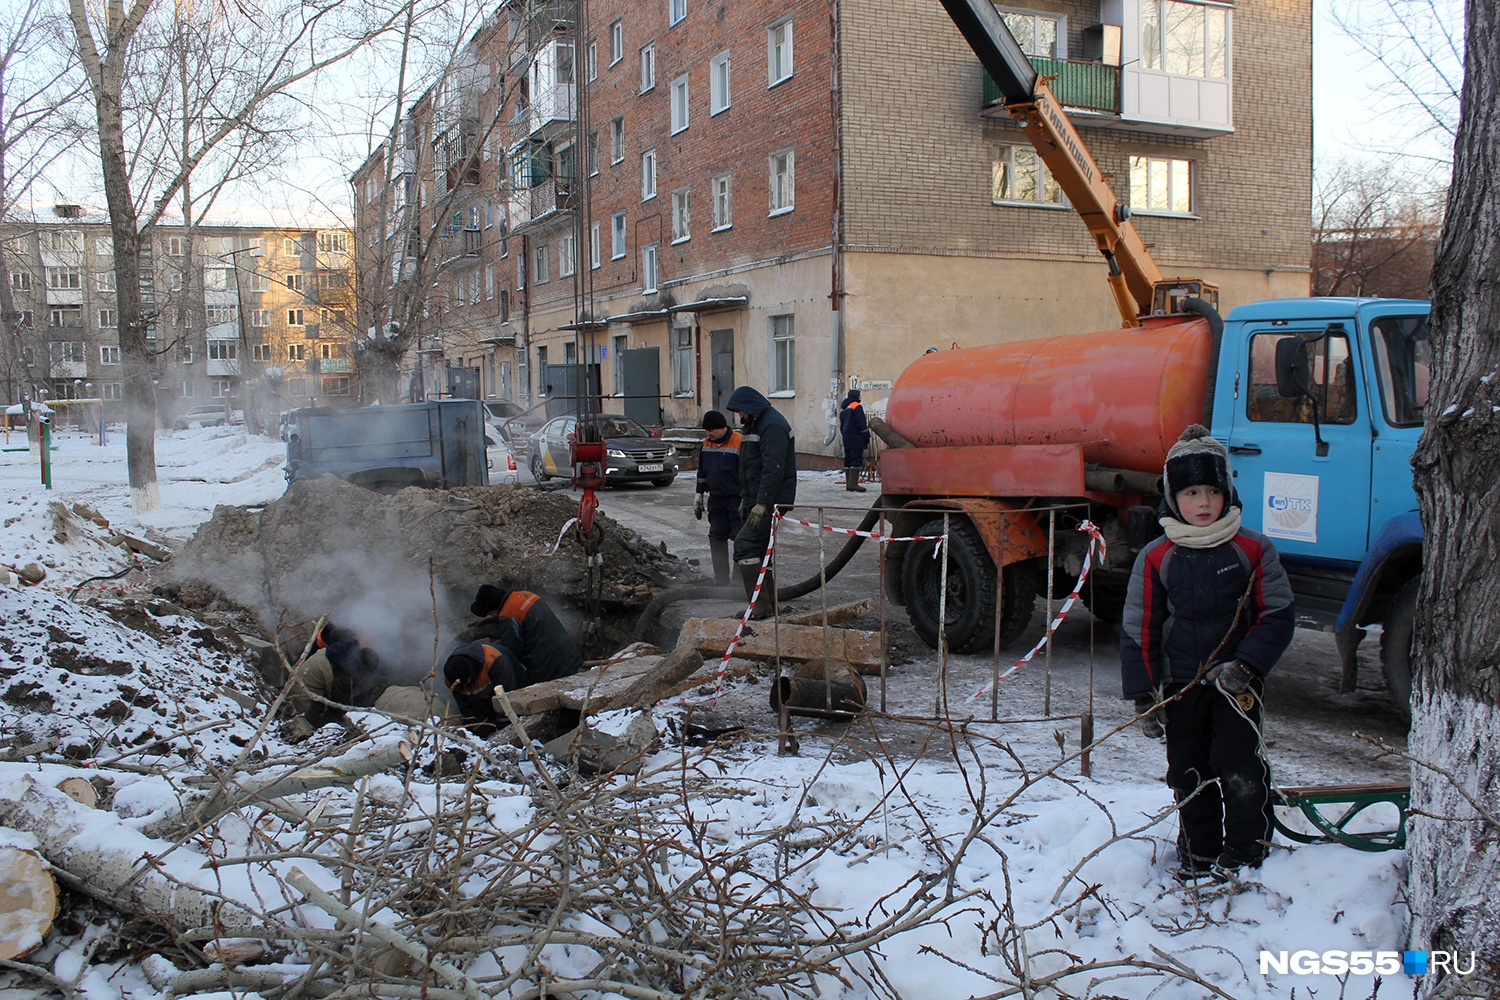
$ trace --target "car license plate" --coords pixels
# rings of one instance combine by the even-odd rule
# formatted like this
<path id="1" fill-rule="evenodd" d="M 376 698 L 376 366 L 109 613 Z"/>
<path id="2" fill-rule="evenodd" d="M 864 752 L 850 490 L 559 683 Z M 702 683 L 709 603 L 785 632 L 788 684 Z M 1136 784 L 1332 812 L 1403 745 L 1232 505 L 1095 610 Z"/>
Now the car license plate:
<path id="1" fill-rule="evenodd" d="M 638 464 L 638 471 L 643 472 L 658 472 L 663 471 L 663 463 L 651 463 L 649 464 Z"/>

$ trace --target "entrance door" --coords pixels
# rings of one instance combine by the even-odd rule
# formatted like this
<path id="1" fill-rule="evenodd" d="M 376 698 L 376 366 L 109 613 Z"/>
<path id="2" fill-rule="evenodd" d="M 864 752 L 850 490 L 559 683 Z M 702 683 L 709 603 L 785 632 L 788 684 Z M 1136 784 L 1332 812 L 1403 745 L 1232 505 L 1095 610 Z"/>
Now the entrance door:
<path id="1" fill-rule="evenodd" d="M 711 369 L 711 393 L 714 408 L 723 413 L 735 385 L 733 346 L 733 330 L 729 329 L 713 330 L 710 335 Z"/>
<path id="2" fill-rule="evenodd" d="M 654 347 L 625 350 L 620 357 L 624 370 L 624 395 L 623 406 L 625 415 L 648 427 L 659 426 L 661 421 L 659 348 Z"/>

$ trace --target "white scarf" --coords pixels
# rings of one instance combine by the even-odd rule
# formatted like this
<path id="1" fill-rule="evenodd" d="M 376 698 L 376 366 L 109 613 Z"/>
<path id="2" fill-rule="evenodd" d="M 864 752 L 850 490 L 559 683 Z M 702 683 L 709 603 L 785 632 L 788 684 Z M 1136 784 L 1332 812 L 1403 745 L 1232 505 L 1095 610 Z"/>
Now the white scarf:
<path id="1" fill-rule="evenodd" d="M 1230 507 L 1219 519 L 1209 525 L 1201 526 L 1190 525 L 1170 515 L 1162 516 L 1159 522 L 1169 539 L 1179 545 L 1194 549 L 1207 549 L 1223 544 L 1236 536 L 1241 528 L 1241 512 L 1239 507 Z"/>

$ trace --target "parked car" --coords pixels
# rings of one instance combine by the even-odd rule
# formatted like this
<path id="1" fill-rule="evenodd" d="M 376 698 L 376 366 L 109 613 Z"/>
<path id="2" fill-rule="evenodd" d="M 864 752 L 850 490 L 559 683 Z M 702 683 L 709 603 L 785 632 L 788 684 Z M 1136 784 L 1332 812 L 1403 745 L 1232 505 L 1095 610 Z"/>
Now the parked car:
<path id="1" fill-rule="evenodd" d="M 596 421 L 606 442 L 606 484 L 646 481 L 662 488 L 669 485 L 675 480 L 677 465 L 672 446 L 652 434 L 634 420 L 618 415 L 600 415 L 581 419 Z M 529 439 L 528 446 L 528 466 L 539 483 L 553 477 L 571 477 L 570 448 L 580 420 L 578 416 L 559 416 L 548 422 Z"/>
<path id="2" fill-rule="evenodd" d="M 498 400 L 492 399 L 484 401 L 484 406 L 487 414 L 487 418 L 493 422 L 502 422 L 523 413 L 524 408 L 517 403 L 509 400 Z"/>
<path id="3" fill-rule="evenodd" d="M 485 439 L 490 481 L 490 485 L 509 484 L 517 484 L 519 480 L 518 466 L 512 450 L 503 437 L 490 428 Z"/>
<path id="4" fill-rule="evenodd" d="M 231 424 L 241 424 L 245 421 L 243 411 L 236 410 L 230 411 L 220 404 L 202 404 L 191 407 L 176 418 L 173 423 L 174 430 L 184 430 L 197 427 L 222 426 L 227 422 Z"/>

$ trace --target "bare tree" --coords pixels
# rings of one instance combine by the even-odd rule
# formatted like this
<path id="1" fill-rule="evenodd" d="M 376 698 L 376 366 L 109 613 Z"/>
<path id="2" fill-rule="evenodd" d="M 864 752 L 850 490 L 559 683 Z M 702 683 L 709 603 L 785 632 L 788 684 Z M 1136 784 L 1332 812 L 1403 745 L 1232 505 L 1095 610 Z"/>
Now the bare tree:
<path id="1" fill-rule="evenodd" d="M 173 5 L 154 0 L 108 0 L 98 9 L 81 0 L 69 0 L 69 11 L 78 53 L 94 102 L 103 182 L 112 225 L 127 428 L 127 459 L 133 506 L 141 512 L 159 505 L 154 442 L 156 404 L 148 332 L 152 321 L 149 274 L 143 274 L 142 259 L 153 230 L 196 173 L 215 162 L 235 162 L 234 148 L 245 149 L 252 134 L 264 130 L 266 114 L 296 96 L 300 85 L 383 34 L 406 10 L 367 3 L 344 5 L 337 0 L 315 5 L 290 0 L 248 8 L 226 3 L 200 6 L 195 24 L 203 33 L 195 59 L 169 63 L 177 72 L 193 74 L 198 82 L 194 87 L 173 86 L 173 75 L 163 75 L 153 40 L 172 36 Z M 159 155 L 179 141 L 183 143 L 177 156 Z M 158 96 L 160 103 L 137 99 L 146 94 Z M 187 104 L 168 99 L 182 94 Z"/>
<path id="2" fill-rule="evenodd" d="M 1441 224 L 1441 191 L 1409 172 L 1393 169 L 1389 164 L 1343 158 L 1319 173 L 1314 203 L 1312 270 L 1312 294 L 1424 298 L 1428 291 L 1433 254 Z"/>
<path id="3" fill-rule="evenodd" d="M 1415 758 L 1410 880 L 1414 947 L 1476 952 L 1494 975 L 1500 965 L 1500 852 L 1494 849 L 1500 826 L 1500 662 L 1500 462 L 1500 272 L 1500 199 L 1494 180 L 1500 168 L 1500 12 L 1491 0 L 1469 0 L 1462 111 L 1456 132 L 1453 178 L 1433 275 L 1432 380 L 1423 436 L 1412 463 L 1427 539 L 1417 617 L 1411 754 Z M 1431 976 L 1424 984 L 1430 993 L 1438 986 Z"/>

